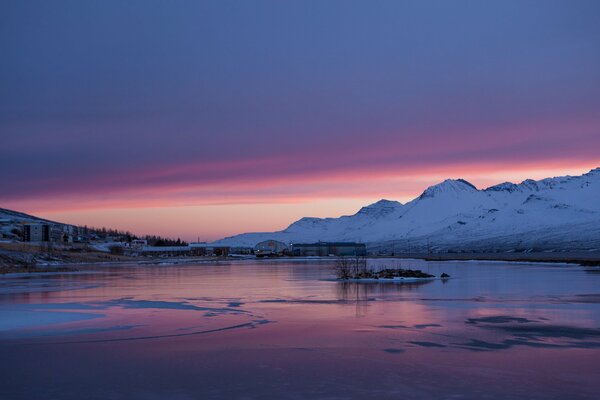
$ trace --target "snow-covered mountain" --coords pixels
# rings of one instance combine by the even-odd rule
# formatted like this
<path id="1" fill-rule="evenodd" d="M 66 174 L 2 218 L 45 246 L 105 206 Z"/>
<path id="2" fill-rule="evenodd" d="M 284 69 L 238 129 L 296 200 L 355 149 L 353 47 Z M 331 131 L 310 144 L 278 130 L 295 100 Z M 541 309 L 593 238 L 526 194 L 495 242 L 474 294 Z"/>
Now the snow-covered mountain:
<path id="1" fill-rule="evenodd" d="M 463 179 L 449 179 L 428 188 L 417 198 L 405 204 L 396 201 L 382 200 L 361 209 L 353 215 L 336 218 L 302 218 L 282 231 L 267 233 L 247 233 L 226 238 L 215 243 L 226 245 L 252 246 L 263 240 L 274 239 L 289 243 L 301 243 L 321 241 L 356 241 L 368 243 L 372 250 L 390 251 L 457 250 L 577 250 L 600 249 L 600 167 L 580 176 L 567 176 L 543 179 L 538 181 L 528 179 L 519 184 L 507 182 L 481 190 Z"/>

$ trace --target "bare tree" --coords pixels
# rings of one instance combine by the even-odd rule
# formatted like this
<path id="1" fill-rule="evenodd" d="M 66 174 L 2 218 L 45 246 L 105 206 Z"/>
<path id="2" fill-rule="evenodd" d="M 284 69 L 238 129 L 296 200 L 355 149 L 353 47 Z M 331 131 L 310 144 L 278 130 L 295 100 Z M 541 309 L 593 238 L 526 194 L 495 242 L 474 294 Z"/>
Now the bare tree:
<path id="1" fill-rule="evenodd" d="M 353 269 L 353 264 L 351 258 L 340 256 L 336 261 L 335 268 L 336 274 L 339 279 L 348 279 L 352 277 Z"/>
<path id="2" fill-rule="evenodd" d="M 354 258 L 353 262 L 354 272 L 354 276 L 357 277 L 364 274 L 367 270 L 367 261 L 366 257 L 357 255 L 355 255 Z"/>
<path id="3" fill-rule="evenodd" d="M 350 279 L 359 277 L 364 275 L 367 271 L 367 264 L 366 257 L 362 256 L 354 255 L 356 256 L 340 256 L 336 261 L 335 269 L 337 277 L 340 279 Z"/>

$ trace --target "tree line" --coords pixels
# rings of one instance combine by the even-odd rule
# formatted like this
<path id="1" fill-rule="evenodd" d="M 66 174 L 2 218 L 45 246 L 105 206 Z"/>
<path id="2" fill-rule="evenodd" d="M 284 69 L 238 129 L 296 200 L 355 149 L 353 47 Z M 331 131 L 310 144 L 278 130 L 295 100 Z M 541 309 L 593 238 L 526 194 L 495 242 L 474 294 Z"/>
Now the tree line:
<path id="1" fill-rule="evenodd" d="M 84 226 L 80 228 L 84 236 L 88 236 L 94 234 L 100 238 L 115 237 L 121 241 L 131 243 L 131 241 L 139 239 L 146 240 L 149 246 L 185 246 L 189 244 L 179 238 L 175 239 L 156 235 L 146 235 L 140 236 L 125 230 L 120 230 L 103 227 L 100 228 Z"/>

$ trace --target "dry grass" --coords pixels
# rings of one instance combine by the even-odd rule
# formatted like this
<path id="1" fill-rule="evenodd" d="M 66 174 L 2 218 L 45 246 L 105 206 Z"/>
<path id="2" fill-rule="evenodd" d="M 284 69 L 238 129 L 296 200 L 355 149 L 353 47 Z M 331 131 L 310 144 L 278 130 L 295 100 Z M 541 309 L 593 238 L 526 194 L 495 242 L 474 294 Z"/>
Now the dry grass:
<path id="1" fill-rule="evenodd" d="M 95 250 L 86 245 L 69 245 L 53 244 L 49 245 L 46 243 L 41 244 L 27 243 L 0 243 L 0 273 L 19 272 L 35 272 L 58 271 L 63 267 L 45 267 L 39 264 L 51 263 L 68 264 L 136 261 L 140 259 L 138 258 L 121 255 L 115 255 Z"/>

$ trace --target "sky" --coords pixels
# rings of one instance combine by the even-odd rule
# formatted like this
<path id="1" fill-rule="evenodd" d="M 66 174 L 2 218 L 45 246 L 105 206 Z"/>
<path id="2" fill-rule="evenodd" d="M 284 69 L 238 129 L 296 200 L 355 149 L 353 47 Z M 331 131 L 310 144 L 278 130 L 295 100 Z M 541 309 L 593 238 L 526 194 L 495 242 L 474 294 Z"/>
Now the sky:
<path id="1" fill-rule="evenodd" d="M 384 197 L 406 202 L 445 178 L 465 178 L 480 188 L 505 181 L 583 173 L 600 165 L 600 1 L 151 1 L 1 1 L 0 10 L 0 206 L 70 223 L 127 229 L 140 234 L 153 233 L 193 240 L 213 240 L 240 232 L 280 230 L 302 216 L 336 216 L 354 213 L 362 206 Z"/>

